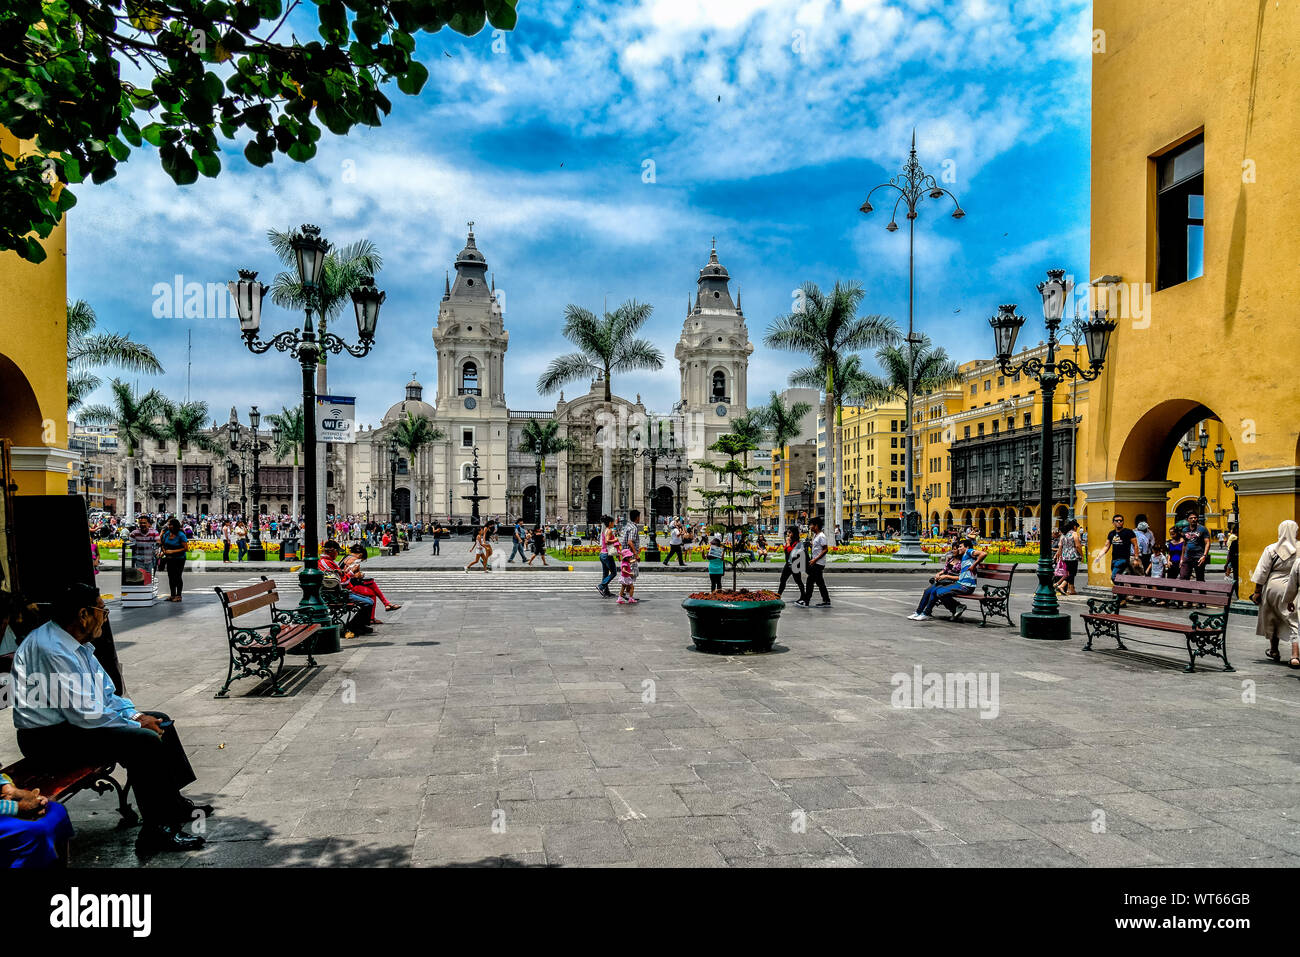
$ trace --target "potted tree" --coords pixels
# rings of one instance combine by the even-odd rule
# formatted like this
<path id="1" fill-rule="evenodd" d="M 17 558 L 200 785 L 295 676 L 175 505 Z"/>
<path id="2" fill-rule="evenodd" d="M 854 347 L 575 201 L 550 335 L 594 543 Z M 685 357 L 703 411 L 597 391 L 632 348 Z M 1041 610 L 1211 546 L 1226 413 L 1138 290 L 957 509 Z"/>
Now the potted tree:
<path id="1" fill-rule="evenodd" d="M 729 561 L 731 572 L 731 588 L 692 594 L 682 602 L 690 620 L 692 637 L 699 650 L 727 654 L 770 651 L 777 636 L 777 623 L 785 603 L 774 591 L 741 589 L 738 585 L 738 569 L 750 561 L 749 556 L 740 554 L 734 547 L 737 534 L 751 529 L 744 521 L 745 511 L 757 508 L 761 497 L 753 477 L 761 468 L 747 466 L 747 454 L 758 446 L 751 436 L 737 433 L 723 434 L 709 449 L 727 455 L 726 463 L 698 462 L 699 467 L 717 476 L 724 488 L 704 492 L 710 512 L 720 512 L 733 547 Z"/>

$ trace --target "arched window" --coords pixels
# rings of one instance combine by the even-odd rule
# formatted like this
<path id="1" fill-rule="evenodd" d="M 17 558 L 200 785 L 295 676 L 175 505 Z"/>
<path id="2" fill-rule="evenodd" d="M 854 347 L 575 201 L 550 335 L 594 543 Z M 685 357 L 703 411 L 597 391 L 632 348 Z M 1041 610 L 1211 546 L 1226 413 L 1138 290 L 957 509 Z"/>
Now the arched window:
<path id="1" fill-rule="evenodd" d="M 326 484 L 327 488 L 332 488 L 334 485 L 334 474 L 332 470 L 327 470 L 326 480 Z"/>
<path id="2" fill-rule="evenodd" d="M 712 378 L 712 393 L 714 400 L 721 400 L 725 399 L 727 395 L 726 386 L 726 376 L 724 372 L 720 370 L 714 372 Z"/>
<path id="3" fill-rule="evenodd" d="M 466 394 L 475 395 L 479 394 L 479 378 L 476 364 L 472 361 L 466 361 L 462 367 L 462 371 L 461 394 Z"/>

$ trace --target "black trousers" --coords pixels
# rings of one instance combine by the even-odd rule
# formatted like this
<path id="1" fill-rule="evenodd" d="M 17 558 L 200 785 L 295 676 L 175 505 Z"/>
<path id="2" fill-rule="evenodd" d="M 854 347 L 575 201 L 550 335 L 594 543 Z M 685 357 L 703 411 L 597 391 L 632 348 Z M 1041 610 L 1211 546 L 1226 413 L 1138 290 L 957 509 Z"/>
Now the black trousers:
<path id="1" fill-rule="evenodd" d="M 790 564 L 786 563 L 782 570 L 778 591 L 778 595 L 782 594 L 789 579 L 793 577 L 800 596 L 802 598 L 804 587 L 802 575 L 794 570 Z"/>
<path id="2" fill-rule="evenodd" d="M 803 593 L 804 602 L 810 602 L 814 586 L 818 587 L 823 602 L 829 603 L 829 595 L 824 580 L 824 566 L 814 563 L 809 565 L 807 581 Z"/>
<path id="3" fill-rule="evenodd" d="M 173 823 L 183 807 L 180 789 L 197 780 L 173 725 L 166 727 L 162 738 L 147 729 L 86 729 L 63 723 L 35 729 L 17 729 L 17 743 L 23 755 L 35 763 L 52 767 L 62 767 L 71 764 L 119 763 L 128 769 L 130 786 L 134 789 L 144 823 L 162 824 Z M 144 712 L 161 720 L 167 720 L 167 715 L 156 712 Z"/>
<path id="4" fill-rule="evenodd" d="M 229 562 L 229 554 L 232 542 L 227 541 L 223 541 L 223 563 Z"/>
<path id="5" fill-rule="evenodd" d="M 721 589 L 722 585 L 723 573 L 710 573 L 711 590 L 716 591 Z"/>
<path id="6" fill-rule="evenodd" d="M 679 566 L 684 566 L 684 556 L 683 549 L 681 544 L 670 544 L 670 549 L 668 554 L 665 558 L 663 562 L 665 566 L 669 564 L 674 554 L 677 556 Z"/>
<path id="7" fill-rule="evenodd" d="M 183 553 L 179 555 L 168 556 L 165 560 L 170 592 L 172 597 L 181 596 L 183 589 L 183 575 L 186 557 Z"/>

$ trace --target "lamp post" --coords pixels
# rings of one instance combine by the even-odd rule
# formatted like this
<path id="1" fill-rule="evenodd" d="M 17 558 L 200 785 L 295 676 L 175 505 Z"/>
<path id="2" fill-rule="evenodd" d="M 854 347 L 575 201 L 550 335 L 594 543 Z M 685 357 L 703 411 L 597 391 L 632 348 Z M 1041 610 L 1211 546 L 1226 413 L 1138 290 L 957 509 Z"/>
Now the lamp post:
<path id="1" fill-rule="evenodd" d="M 1070 617 L 1060 612 L 1054 587 L 1050 523 L 1053 505 L 1053 399 L 1056 388 L 1065 379 L 1095 380 L 1102 372 L 1110 336 L 1118 324 L 1107 319 L 1105 310 L 1095 311 L 1083 330 L 1089 356 L 1089 368 L 1083 368 L 1071 359 L 1057 359 L 1058 333 L 1071 284 L 1066 281 L 1064 269 L 1048 271 L 1048 279 L 1037 287 L 1042 298 L 1045 325 L 1048 333 L 1046 357 L 1036 356 L 1019 363 L 1011 362 L 1016 338 L 1025 320 L 1016 313 L 1016 305 L 1003 305 L 989 321 L 995 337 L 995 351 L 1001 372 L 1008 376 L 1023 373 L 1038 381 L 1043 401 L 1040 470 L 1040 515 L 1038 576 L 1039 584 L 1035 593 L 1032 611 L 1021 616 L 1021 635 L 1026 638 L 1063 640 L 1070 638 Z"/>
<path id="2" fill-rule="evenodd" d="M 884 532 L 883 517 L 883 503 L 885 496 L 885 492 L 883 484 L 883 479 L 878 480 L 877 496 L 876 497 L 878 504 L 877 531 L 877 536 L 883 536 Z"/>
<path id="3" fill-rule="evenodd" d="M 366 484 L 363 496 L 366 504 L 366 523 L 368 527 L 371 519 L 370 503 L 372 496 L 371 485 Z"/>
<path id="4" fill-rule="evenodd" d="M 856 531 L 857 525 L 857 503 L 861 493 L 854 483 L 850 483 L 845 491 L 845 498 L 848 500 L 850 508 L 850 531 L 849 538 L 852 538 Z"/>
<path id="5" fill-rule="evenodd" d="M 304 225 L 291 239 L 298 279 L 307 299 L 302 327 L 279 333 L 268 342 L 259 340 L 262 301 L 269 288 L 257 280 L 255 271 L 239 270 L 239 279 L 228 284 L 236 303 L 242 337 L 250 351 L 260 355 L 272 348 L 292 354 L 299 362 L 302 374 L 303 411 L 307 419 L 303 440 L 305 463 L 305 545 L 304 566 L 299 576 L 303 596 L 298 610 L 300 618 L 320 625 L 336 649 L 338 629 L 332 626 L 329 611 L 320 596 L 323 575 L 319 568 L 319 529 L 316 524 L 317 507 L 316 464 L 316 398 L 314 378 L 323 352 L 339 353 L 345 349 L 358 359 L 369 352 L 373 344 L 379 309 L 387 295 L 375 287 L 373 277 L 366 276 L 352 292 L 360 342 L 353 347 L 332 332 L 317 332 L 312 320 L 325 258 L 330 246 L 314 225 Z M 332 647 L 328 640 L 318 643 L 318 651 Z"/>
<path id="6" fill-rule="evenodd" d="M 930 517 L 929 508 L 929 504 L 934 496 L 932 488 L 927 486 L 921 496 L 925 509 L 925 519 L 927 532 L 929 530 Z"/>
<path id="7" fill-rule="evenodd" d="M 397 496 L 396 478 L 399 460 L 398 446 L 391 440 L 387 446 L 390 471 L 390 494 L 389 523 L 396 526 Z"/>
<path id="8" fill-rule="evenodd" d="M 83 459 L 79 466 L 79 472 L 84 494 L 87 510 L 88 512 L 91 504 L 91 483 L 93 479 L 95 470 L 93 463 Z"/>
<path id="9" fill-rule="evenodd" d="M 917 207 L 925 196 L 937 201 L 947 195 L 954 203 L 953 219 L 961 220 L 965 214 L 955 196 L 948 190 L 940 186 L 932 175 L 925 173 L 918 160 L 914 132 L 909 157 L 901 173 L 872 189 L 859 210 L 865 215 L 874 211 L 869 198 L 879 189 L 893 190 L 898 194 L 886 229 L 892 233 L 899 229 L 896 218 L 900 203 L 906 206 L 906 216 L 909 224 L 908 333 L 906 341 L 908 348 L 908 376 L 906 386 L 906 403 L 907 425 L 905 437 L 905 459 L 906 473 L 903 526 L 899 549 L 895 557 L 902 560 L 924 559 L 926 555 L 921 547 L 915 504 L 913 452 L 914 440 L 913 407 L 915 387 L 915 348 L 924 338 L 915 333 L 913 319 L 914 305 L 915 224 L 918 217 Z"/>
<path id="10" fill-rule="evenodd" d="M 668 473 L 675 486 L 676 500 L 676 511 L 679 516 L 683 515 L 681 490 L 683 483 L 689 481 L 693 473 L 690 465 L 682 463 L 679 457 L 670 467 Z"/>
<path id="11" fill-rule="evenodd" d="M 1211 469 L 1221 470 L 1225 456 L 1225 450 L 1222 445 L 1217 443 L 1213 452 L 1213 461 L 1208 460 L 1205 453 L 1209 439 L 1209 435 L 1202 422 L 1198 434 L 1199 457 L 1193 461 L 1192 452 L 1194 447 L 1189 438 L 1185 437 L 1179 444 L 1184 462 L 1188 469 L 1189 475 L 1196 471 L 1200 472 L 1199 513 L 1203 518 L 1206 514 L 1208 501 L 1206 497 L 1206 472 Z"/>
<path id="12" fill-rule="evenodd" d="M 641 457 L 649 460 L 651 469 L 649 488 L 647 492 L 647 513 L 649 518 L 650 542 L 645 551 L 645 561 L 650 562 L 662 561 L 657 541 L 657 517 L 655 499 L 655 491 L 657 487 L 657 465 L 660 458 L 674 460 L 680 457 L 680 452 L 676 446 L 663 444 L 663 423 L 660 419 L 657 429 L 658 434 L 648 443 L 630 449 L 633 458 Z"/>

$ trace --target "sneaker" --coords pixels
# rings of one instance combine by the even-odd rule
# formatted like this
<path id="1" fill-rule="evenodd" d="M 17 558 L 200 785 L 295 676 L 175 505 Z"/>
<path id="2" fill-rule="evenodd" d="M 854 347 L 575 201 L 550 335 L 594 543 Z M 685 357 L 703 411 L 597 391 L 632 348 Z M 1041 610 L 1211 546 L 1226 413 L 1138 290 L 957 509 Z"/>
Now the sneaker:
<path id="1" fill-rule="evenodd" d="M 629 603 L 628 600 L 620 596 L 617 600 L 617 604 L 625 604 Z"/>
<path id="2" fill-rule="evenodd" d="M 598 593 L 603 597 L 609 597 L 609 593 L 603 588 L 599 585 L 595 586 Z"/>
<path id="3" fill-rule="evenodd" d="M 920 615 L 915 619 L 918 621 L 929 621 L 933 620 L 932 616 L 926 615 Z"/>
<path id="4" fill-rule="evenodd" d="M 831 607 L 832 603 L 829 601 L 826 601 L 818 603 L 817 607 Z"/>
<path id="5" fill-rule="evenodd" d="M 918 613 L 913 613 L 907 616 L 908 620 L 916 621 L 921 619 L 922 616 Z"/>
<path id="6" fill-rule="evenodd" d="M 959 604 L 956 610 L 952 614 L 950 621 L 959 621 L 967 609 L 967 606 Z"/>
<path id="7" fill-rule="evenodd" d="M 639 603 L 640 599 L 632 598 L 627 600 L 627 603 Z"/>
<path id="8" fill-rule="evenodd" d="M 795 601 L 794 604 L 801 607 L 808 607 L 808 603 L 800 598 L 799 600 Z"/>

